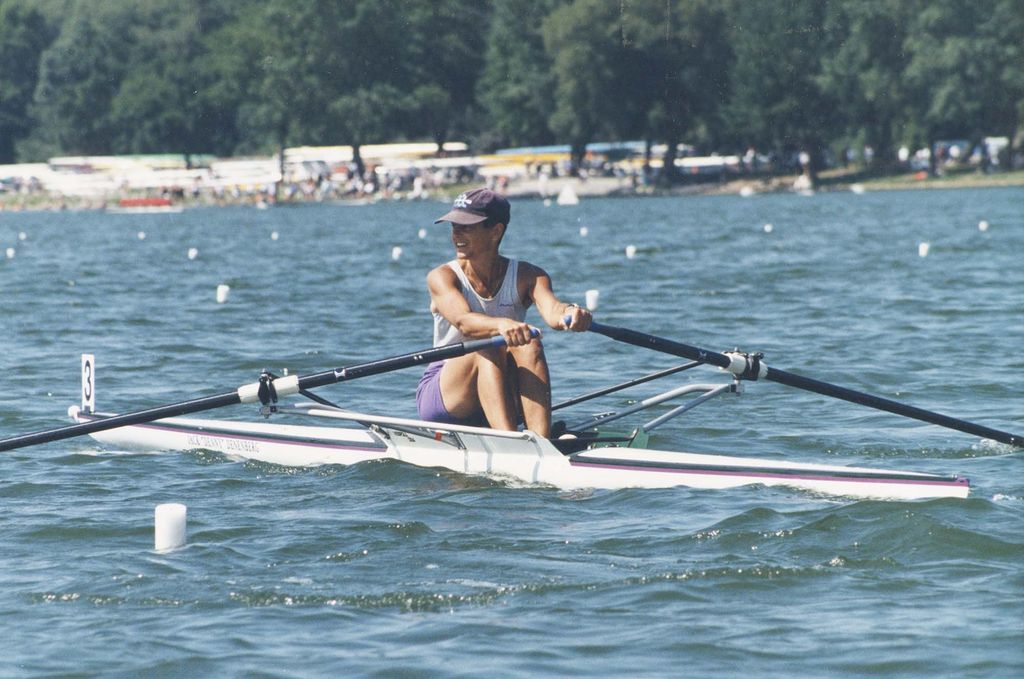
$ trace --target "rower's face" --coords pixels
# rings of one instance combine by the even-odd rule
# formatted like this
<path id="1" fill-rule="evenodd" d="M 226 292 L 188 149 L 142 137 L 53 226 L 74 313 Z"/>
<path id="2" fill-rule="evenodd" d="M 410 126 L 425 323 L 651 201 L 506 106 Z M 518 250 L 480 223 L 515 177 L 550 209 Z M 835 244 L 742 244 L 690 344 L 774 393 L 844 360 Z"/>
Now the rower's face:
<path id="1" fill-rule="evenodd" d="M 451 224 L 452 234 L 452 241 L 455 247 L 457 254 L 467 256 L 483 251 L 486 252 L 497 248 L 498 227 L 486 227 L 484 221 L 473 225 Z"/>

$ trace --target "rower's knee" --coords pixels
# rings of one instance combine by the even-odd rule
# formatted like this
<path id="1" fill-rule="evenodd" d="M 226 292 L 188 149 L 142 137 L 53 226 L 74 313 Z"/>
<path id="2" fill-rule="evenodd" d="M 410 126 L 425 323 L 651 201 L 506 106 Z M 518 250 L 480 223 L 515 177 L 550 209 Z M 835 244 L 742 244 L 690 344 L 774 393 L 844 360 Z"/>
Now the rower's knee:
<path id="1" fill-rule="evenodd" d="M 547 362 L 544 355 L 543 346 L 539 340 L 535 340 L 525 345 L 514 347 L 508 350 L 517 364 L 521 366 L 535 365 Z"/>
<path id="2" fill-rule="evenodd" d="M 478 351 L 474 355 L 474 362 L 478 370 L 492 370 L 496 369 L 500 372 L 504 372 L 508 359 L 509 354 L 505 346 L 492 347 Z"/>

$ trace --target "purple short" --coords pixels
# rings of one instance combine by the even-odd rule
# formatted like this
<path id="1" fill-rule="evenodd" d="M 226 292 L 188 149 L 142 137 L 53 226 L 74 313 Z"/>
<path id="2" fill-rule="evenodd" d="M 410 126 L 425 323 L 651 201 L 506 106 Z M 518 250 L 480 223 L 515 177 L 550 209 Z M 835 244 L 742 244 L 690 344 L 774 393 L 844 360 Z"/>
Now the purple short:
<path id="1" fill-rule="evenodd" d="M 416 393 L 416 400 L 418 415 L 421 420 L 444 423 L 487 427 L 488 423 L 482 413 L 470 418 L 458 418 L 451 415 L 445 406 L 442 398 L 440 386 L 440 372 L 446 362 L 440 361 L 429 364 L 419 382 Z"/>

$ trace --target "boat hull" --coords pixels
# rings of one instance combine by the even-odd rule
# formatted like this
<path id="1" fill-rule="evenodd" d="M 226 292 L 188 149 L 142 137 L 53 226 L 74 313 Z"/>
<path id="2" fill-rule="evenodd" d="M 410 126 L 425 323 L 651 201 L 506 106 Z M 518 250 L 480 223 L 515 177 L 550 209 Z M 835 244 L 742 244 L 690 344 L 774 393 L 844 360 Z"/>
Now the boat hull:
<path id="1" fill-rule="evenodd" d="M 371 460 L 394 459 L 418 466 L 443 468 L 462 473 L 512 479 L 568 489 L 666 488 L 680 486 L 709 489 L 727 489 L 746 485 L 781 486 L 829 495 L 885 499 L 913 499 L 969 496 L 969 483 L 967 478 L 910 472 L 634 448 L 600 447 L 564 455 L 549 441 L 530 432 L 503 432 L 487 429 L 381 417 L 367 422 L 349 414 L 345 418 L 365 426 L 312 426 L 182 418 L 173 418 L 91 434 L 101 443 L 118 448 L 157 451 L 213 450 L 235 457 L 288 466 L 347 465 Z M 73 408 L 72 417 L 81 423 L 104 415 L 79 413 Z"/>

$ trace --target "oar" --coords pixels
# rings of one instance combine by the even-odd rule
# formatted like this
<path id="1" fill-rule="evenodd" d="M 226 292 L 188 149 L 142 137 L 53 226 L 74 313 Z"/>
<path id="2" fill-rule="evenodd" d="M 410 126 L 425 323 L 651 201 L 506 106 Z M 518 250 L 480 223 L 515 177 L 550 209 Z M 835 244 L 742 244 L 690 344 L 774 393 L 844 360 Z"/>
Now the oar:
<path id="1" fill-rule="evenodd" d="M 880 397 L 769 367 L 761 361 L 760 355 L 750 355 L 738 353 L 721 353 L 677 342 L 629 329 L 591 322 L 590 330 L 622 342 L 714 365 L 724 369 L 743 379 L 764 379 L 843 400 L 1015 446 L 1024 447 L 1024 436 L 1009 433 Z"/>
<path id="2" fill-rule="evenodd" d="M 124 426 L 143 423 L 165 418 L 184 415 L 242 403 L 273 402 L 279 397 L 338 382 L 347 381 L 459 356 L 492 347 L 504 346 L 504 337 L 496 336 L 491 338 L 461 342 L 304 376 L 288 376 L 275 379 L 265 378 L 258 382 L 244 385 L 231 392 L 67 426 L 18 436 L 0 440 L 0 452 L 8 450 L 65 439 Z"/>

